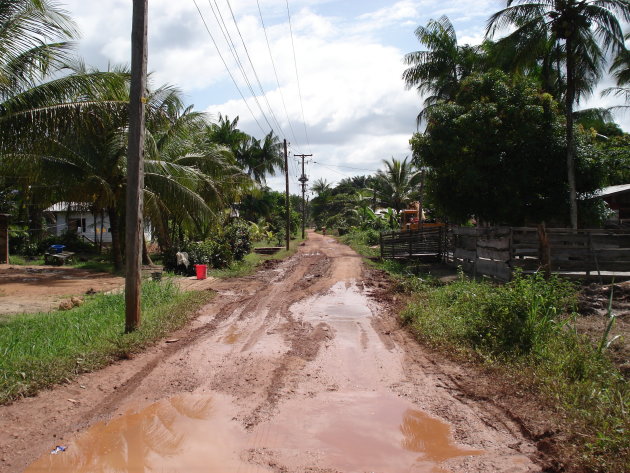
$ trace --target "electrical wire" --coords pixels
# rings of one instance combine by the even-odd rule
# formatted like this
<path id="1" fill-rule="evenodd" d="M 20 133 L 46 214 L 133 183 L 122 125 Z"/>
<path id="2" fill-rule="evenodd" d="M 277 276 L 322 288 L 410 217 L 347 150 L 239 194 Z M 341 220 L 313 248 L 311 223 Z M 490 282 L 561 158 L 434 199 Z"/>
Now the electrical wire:
<path id="1" fill-rule="evenodd" d="M 281 136 L 286 136 L 270 104 L 261 82 L 257 73 L 246 44 L 238 24 L 231 5 L 230 0 L 226 0 L 231 16 L 239 36 L 248 60 L 259 88 L 264 99 L 266 103 L 272 119 L 277 126 L 278 130 L 281 132 Z"/>
<path id="2" fill-rule="evenodd" d="M 307 128 L 302 96 L 298 70 L 293 32 L 290 12 L 288 0 L 285 0 L 287 9 L 287 13 L 289 24 L 294 63 L 297 82 L 298 92 L 299 97 L 304 128 L 305 136 L 310 153 L 312 154 L 309 137 L 308 136 Z"/>
<path id="3" fill-rule="evenodd" d="M 232 73 L 219 49 L 218 45 L 215 40 L 198 5 L 196 0 L 193 1 L 202 21 L 207 32 L 220 58 L 223 63 L 225 68 L 228 73 L 238 92 L 244 102 L 252 117 L 253 118 L 263 134 L 266 134 L 263 128 L 253 112 Z"/>
<path id="4" fill-rule="evenodd" d="M 238 54 L 237 48 L 233 41 L 216 0 L 214 0 L 214 7 L 211 0 L 207 0 L 219 28 L 237 65 L 250 92 L 256 103 L 260 112 L 272 132 L 274 128 L 271 124 L 260 103 Z M 268 134 L 263 131 L 263 134 Z"/>
<path id="5" fill-rule="evenodd" d="M 342 168 L 357 170 L 363 171 L 378 172 L 378 170 L 374 170 L 365 168 L 360 168 L 347 166 L 339 165 L 335 165 L 329 164 L 325 165 L 316 161 L 313 161 L 313 163 L 322 165 L 326 166 L 330 166 Z"/>
<path id="6" fill-rule="evenodd" d="M 298 150 L 300 146 L 296 138 L 292 123 L 289 117 L 285 99 L 283 94 L 278 75 L 277 70 L 271 49 L 270 43 L 259 0 L 256 0 L 258 8 L 260 18 L 263 29 L 270 58 L 277 84 L 284 110 L 285 114 L 291 133 L 293 139 Z"/>

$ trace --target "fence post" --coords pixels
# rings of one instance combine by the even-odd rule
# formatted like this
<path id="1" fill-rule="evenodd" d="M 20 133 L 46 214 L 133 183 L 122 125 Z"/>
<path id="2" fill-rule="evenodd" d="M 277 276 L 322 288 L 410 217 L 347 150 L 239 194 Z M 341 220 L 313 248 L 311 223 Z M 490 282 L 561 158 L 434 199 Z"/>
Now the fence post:
<path id="1" fill-rule="evenodd" d="M 591 232 L 587 232 L 587 251 L 586 272 L 586 276 L 590 278 L 591 266 L 591 262 L 593 258 L 592 237 L 592 236 Z"/>
<path id="2" fill-rule="evenodd" d="M 381 232 L 380 231 L 379 235 L 380 251 L 381 259 L 384 259 L 384 254 L 383 237 L 383 233 Z"/>
<path id="3" fill-rule="evenodd" d="M 9 264 L 9 241 L 8 232 L 9 214 L 0 214 L 0 263 L 4 263 Z"/>

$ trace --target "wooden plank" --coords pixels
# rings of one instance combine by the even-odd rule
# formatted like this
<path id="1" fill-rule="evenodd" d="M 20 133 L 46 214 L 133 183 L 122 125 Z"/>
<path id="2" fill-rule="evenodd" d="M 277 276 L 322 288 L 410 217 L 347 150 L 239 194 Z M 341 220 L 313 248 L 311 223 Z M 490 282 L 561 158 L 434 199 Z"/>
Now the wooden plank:
<path id="1" fill-rule="evenodd" d="M 497 250 L 488 248 L 483 248 L 477 247 L 477 257 L 482 258 L 501 261 L 505 262 L 509 261 L 510 257 L 510 253 L 508 249 L 501 250 Z"/>
<path id="2" fill-rule="evenodd" d="M 476 269 L 478 274 L 494 277 L 503 281 L 507 281 L 511 278 L 512 270 L 506 263 L 487 260 L 481 259 L 476 260 Z"/>
<path id="3" fill-rule="evenodd" d="M 459 248 L 456 248 L 454 254 L 454 258 L 459 259 L 475 260 L 477 256 L 476 251 L 472 251 Z"/>
<path id="4" fill-rule="evenodd" d="M 457 227 L 453 228 L 453 230 L 454 235 L 467 236 L 476 236 L 478 233 L 478 229 L 475 227 Z"/>
<path id="5" fill-rule="evenodd" d="M 597 258 L 604 260 L 623 260 L 630 261 L 630 248 L 598 248 L 593 251 Z"/>
<path id="6" fill-rule="evenodd" d="M 477 241 L 477 248 L 481 247 L 485 248 L 502 250 L 509 249 L 510 245 L 510 241 L 508 237 L 503 237 L 501 238 L 479 238 Z"/>

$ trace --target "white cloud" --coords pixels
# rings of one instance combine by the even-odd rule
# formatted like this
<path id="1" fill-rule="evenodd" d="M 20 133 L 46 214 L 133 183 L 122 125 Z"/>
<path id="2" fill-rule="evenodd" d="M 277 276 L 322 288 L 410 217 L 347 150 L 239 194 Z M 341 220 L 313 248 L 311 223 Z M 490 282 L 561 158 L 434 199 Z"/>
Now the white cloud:
<path id="1" fill-rule="evenodd" d="M 414 91 L 406 91 L 401 79 L 403 54 L 418 47 L 412 33 L 413 27 L 445 14 L 449 16 L 457 31 L 461 43 L 478 44 L 483 39 L 485 23 L 489 15 L 506 5 L 503 0 L 401 0 L 392 4 L 384 0 L 371 12 L 353 15 L 347 11 L 366 11 L 355 4 L 343 4 L 337 9 L 333 0 L 290 0 L 292 21 L 306 122 L 311 146 L 307 147 L 296 80 L 285 0 L 260 0 L 281 86 L 278 88 L 268 52 L 256 1 L 231 1 L 232 6 L 251 57 L 268 99 L 283 130 L 298 152 L 313 152 L 320 163 L 371 169 L 377 169 L 381 159 L 393 156 L 401 158 L 409 154 L 408 140 L 415 127 L 415 119 L 422 102 Z M 152 0 L 149 5 L 150 34 L 149 67 L 157 84 L 167 82 L 177 85 L 197 103 L 212 112 L 241 117 L 240 124 L 245 131 L 260 137 L 261 131 L 237 93 L 204 27 L 192 1 Z M 106 67 L 108 63 L 129 63 L 131 4 L 128 0 L 110 0 L 106 2 L 86 2 L 82 0 L 69 0 L 68 7 L 83 32 L 79 50 L 88 64 Z M 250 94 L 206 1 L 196 0 L 239 86 L 247 98 Z M 312 165 L 312 180 L 321 177 L 339 181 L 345 174 L 354 175 L 363 173 L 357 170 Z M 248 72 L 249 66 L 226 3 L 219 0 L 227 27 Z M 608 106 L 620 103 L 616 98 L 601 98 L 597 93 L 582 106 Z M 248 103 L 264 129 L 268 128 L 254 100 L 249 98 Z M 623 128 L 630 131 L 630 114 L 618 116 Z M 281 90 L 297 140 L 293 138 L 284 110 Z M 409 31 L 408 46 L 400 46 L 402 31 Z M 247 72 L 256 94 L 261 94 L 252 73 Z M 265 99 L 259 102 L 268 115 Z M 323 9 L 333 14 L 322 15 Z"/>

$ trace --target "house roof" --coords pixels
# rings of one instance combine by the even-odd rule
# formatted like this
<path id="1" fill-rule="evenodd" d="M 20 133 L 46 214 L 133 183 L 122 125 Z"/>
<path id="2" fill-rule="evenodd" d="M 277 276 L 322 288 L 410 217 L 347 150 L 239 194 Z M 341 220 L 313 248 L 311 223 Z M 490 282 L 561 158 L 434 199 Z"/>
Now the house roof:
<path id="1" fill-rule="evenodd" d="M 606 187 L 599 190 L 595 192 L 593 197 L 605 197 L 627 192 L 630 192 L 630 184 L 621 184 L 623 185 L 618 185 Z"/>
<path id="2" fill-rule="evenodd" d="M 47 212 L 67 212 L 69 208 L 71 212 L 91 212 L 91 207 L 89 203 L 63 202 L 59 202 L 54 204 L 45 210 Z"/>

